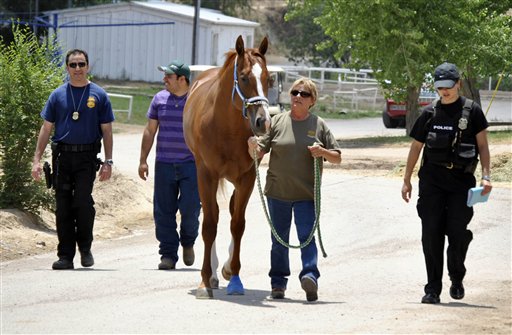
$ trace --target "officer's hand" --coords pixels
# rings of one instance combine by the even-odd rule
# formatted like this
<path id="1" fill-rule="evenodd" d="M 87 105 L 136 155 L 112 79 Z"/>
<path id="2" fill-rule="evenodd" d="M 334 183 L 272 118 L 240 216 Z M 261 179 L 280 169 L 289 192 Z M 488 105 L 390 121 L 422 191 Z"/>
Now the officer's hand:
<path id="1" fill-rule="evenodd" d="M 112 171 L 112 166 L 108 164 L 104 163 L 100 169 L 99 174 L 99 181 L 105 181 L 110 179 Z"/>
<path id="2" fill-rule="evenodd" d="M 32 165 L 31 175 L 35 181 L 40 181 L 42 172 L 42 168 L 40 162 L 34 162 Z"/>
<path id="3" fill-rule="evenodd" d="M 139 177 L 144 180 L 147 180 L 147 178 L 149 175 L 148 171 L 148 167 L 147 163 L 140 163 L 138 170 Z"/>
<path id="4" fill-rule="evenodd" d="M 404 185 L 403 183 L 401 194 L 404 201 L 408 203 L 411 197 L 412 190 L 412 186 L 410 182 L 408 181 L 404 181 Z"/>
<path id="5" fill-rule="evenodd" d="M 482 190 L 481 195 L 483 196 L 487 194 L 492 191 L 492 186 L 490 181 L 484 180 L 482 179 L 481 183 L 481 187 L 482 185 L 484 189 Z"/>

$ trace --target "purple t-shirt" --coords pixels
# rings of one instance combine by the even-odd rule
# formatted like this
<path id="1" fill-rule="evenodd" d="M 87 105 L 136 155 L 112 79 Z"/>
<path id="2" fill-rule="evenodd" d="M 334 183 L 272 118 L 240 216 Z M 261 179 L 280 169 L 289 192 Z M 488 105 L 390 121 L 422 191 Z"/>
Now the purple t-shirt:
<path id="1" fill-rule="evenodd" d="M 147 113 L 147 117 L 158 121 L 159 125 L 157 138 L 156 155 L 156 161 L 167 163 L 181 163 L 194 161 L 193 155 L 187 146 L 185 142 L 183 131 L 183 110 L 188 96 L 177 96 L 171 93 L 166 90 L 162 90 L 155 95 L 151 103 Z"/>

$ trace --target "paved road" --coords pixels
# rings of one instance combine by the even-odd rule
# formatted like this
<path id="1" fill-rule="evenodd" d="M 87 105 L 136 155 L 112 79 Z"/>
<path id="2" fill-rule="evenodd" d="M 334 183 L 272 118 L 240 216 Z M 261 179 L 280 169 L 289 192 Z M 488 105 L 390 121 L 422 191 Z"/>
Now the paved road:
<path id="1" fill-rule="evenodd" d="M 413 204 L 404 204 L 399 193 L 401 183 L 399 179 L 356 176 L 325 169 L 322 189 L 322 234 L 328 257 L 320 260 L 320 277 L 319 303 L 307 304 L 297 278 L 300 267 L 298 250 L 290 251 L 292 273 L 285 301 L 274 301 L 268 298 L 269 286 L 268 278 L 270 234 L 257 193 L 253 193 L 247 212 L 247 227 L 242 246 L 242 267 L 241 278 L 247 291 L 244 296 L 227 296 L 225 290 L 226 282 L 221 279 L 221 289 L 215 292 L 215 300 L 195 300 L 195 290 L 200 280 L 199 270 L 202 258 L 202 241 L 196 244 L 197 262 L 188 268 L 179 263 L 176 272 L 156 271 L 158 260 L 153 230 L 143 231 L 131 237 L 94 243 L 96 263 L 93 269 L 82 269 L 60 272 L 49 270 L 54 258 L 54 252 L 1 264 L 1 333 L 310 333 L 511 333 L 511 193 L 509 188 L 495 188 L 488 203 L 478 205 L 471 226 L 475 236 L 467 260 L 466 298 L 459 302 L 451 300 L 446 290 L 441 297 L 443 303 L 438 306 L 426 306 L 419 303 L 425 278 L 425 273 L 420 243 L 420 224 Z M 141 134 L 115 134 L 116 170 L 135 180 Z M 229 242 L 228 213 L 223 207 L 219 226 L 218 247 L 220 260 L 225 261 Z M 364 132 L 346 120 L 347 132 Z M 385 131 L 379 119 L 374 119 L 376 130 Z"/>
<path id="2" fill-rule="evenodd" d="M 389 129 L 385 128 L 381 118 L 371 118 L 367 119 L 353 119 L 349 120 L 329 119 L 327 123 L 337 138 L 342 139 L 363 137 L 372 136 L 402 136 L 406 134 L 405 129 L 401 128 Z M 503 98 L 493 100 L 487 115 L 488 121 L 501 121 L 512 122 L 512 100 Z M 490 99 L 483 99 L 482 104 L 484 113 L 486 112 L 490 102 Z"/>
<path id="3" fill-rule="evenodd" d="M 185 267 L 179 263 L 177 270 L 169 272 L 156 270 L 158 259 L 153 231 L 143 231 L 135 236 L 109 241 L 94 242 L 96 264 L 93 269 L 78 268 L 73 271 L 52 271 L 49 266 L 55 258 L 53 253 L 2 263 L 1 333 L 289 333 L 510 333 L 511 297 L 511 194 L 510 189 L 495 189 L 488 203 L 478 205 L 472 226 L 475 236 L 467 260 L 466 298 L 459 302 L 451 300 L 446 289 L 441 298 L 443 303 L 437 307 L 419 304 L 425 277 L 420 241 L 420 226 L 413 204 L 405 204 L 400 200 L 400 179 L 366 177 L 342 174 L 326 169 L 322 189 L 322 234 L 328 257 L 320 259 L 319 303 L 307 304 L 297 277 L 300 268 L 298 251 L 291 250 L 291 275 L 285 301 L 273 301 L 267 297 L 270 287 L 268 279 L 270 234 L 257 193 L 253 194 L 248 207 L 246 232 L 243 241 L 241 278 L 246 288 L 245 296 L 226 296 L 226 282 L 221 279 L 221 289 L 215 291 L 215 299 L 206 301 L 195 299 L 195 291 L 200 279 L 199 271 L 202 257 L 202 242 L 196 243 L 197 261 L 193 267 Z M 222 209 L 219 229 L 218 246 L 220 261 L 226 260 L 229 241 L 227 210 Z"/>

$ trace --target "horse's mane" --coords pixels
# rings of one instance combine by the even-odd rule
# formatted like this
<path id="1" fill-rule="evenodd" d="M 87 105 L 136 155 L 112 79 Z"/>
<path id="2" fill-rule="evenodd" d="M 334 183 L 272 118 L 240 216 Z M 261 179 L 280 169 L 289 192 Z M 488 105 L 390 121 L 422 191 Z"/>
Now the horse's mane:
<path id="1" fill-rule="evenodd" d="M 226 55 L 226 59 L 222 67 L 219 72 L 219 77 L 223 77 L 226 73 L 227 69 L 229 68 L 230 64 L 232 64 L 238 53 L 234 50 L 229 50 L 231 51 L 226 52 L 225 57 Z M 259 53 L 257 49 L 256 49 L 248 48 L 250 49 L 246 49 L 246 51 L 252 51 L 251 54 L 256 57 L 259 57 L 266 63 L 265 57 Z"/>
<path id="2" fill-rule="evenodd" d="M 223 77 L 228 69 L 230 64 L 233 62 L 237 55 L 237 53 L 235 50 L 231 50 L 227 52 L 226 53 L 226 59 L 222 67 L 219 72 L 219 77 Z"/>

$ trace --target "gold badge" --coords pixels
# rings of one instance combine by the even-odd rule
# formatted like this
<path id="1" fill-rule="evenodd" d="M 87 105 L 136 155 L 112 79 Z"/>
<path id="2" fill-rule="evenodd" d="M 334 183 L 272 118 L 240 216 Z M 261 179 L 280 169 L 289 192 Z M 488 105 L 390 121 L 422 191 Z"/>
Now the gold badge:
<path id="1" fill-rule="evenodd" d="M 316 136 L 316 131 L 314 130 L 309 130 L 307 134 L 308 137 L 315 138 Z"/>
<path id="2" fill-rule="evenodd" d="M 92 108 L 96 107 L 95 106 L 95 101 L 94 97 L 90 96 L 87 100 L 87 107 Z"/>
<path id="3" fill-rule="evenodd" d="M 458 124 L 458 126 L 460 130 L 464 130 L 467 129 L 468 121 L 466 118 L 460 118 Z"/>

